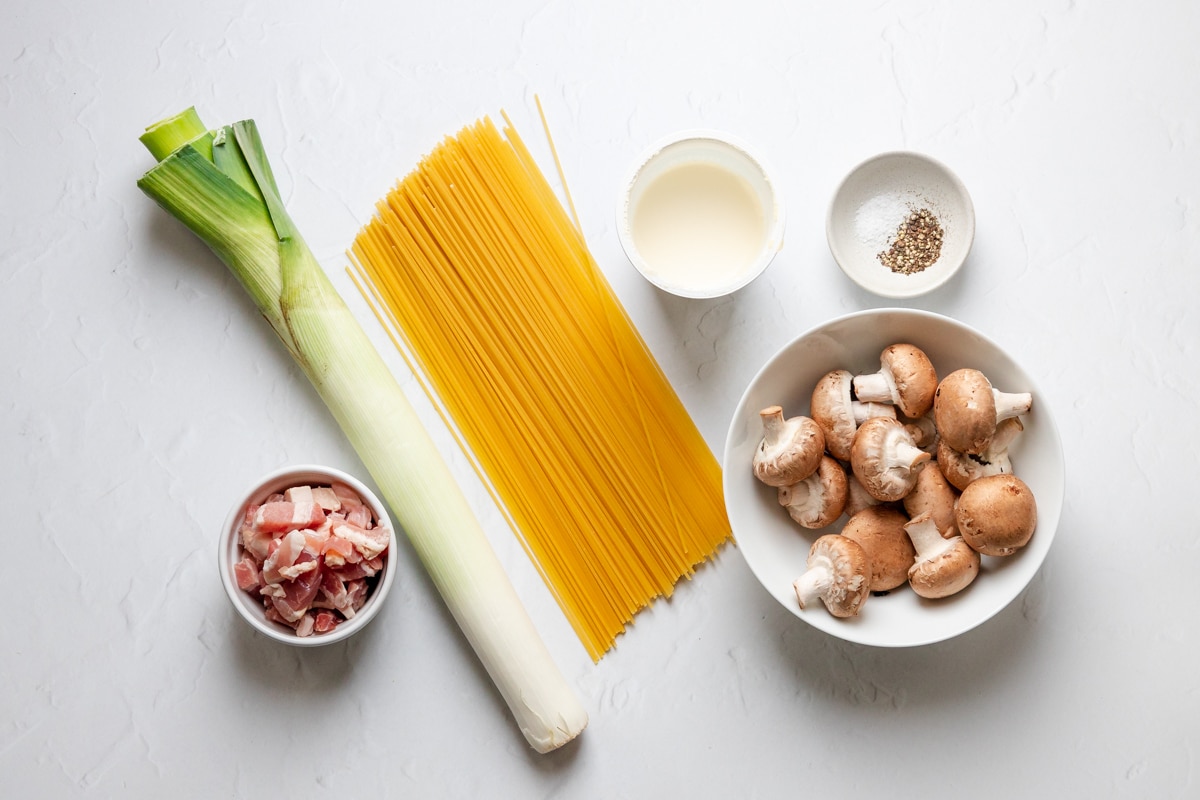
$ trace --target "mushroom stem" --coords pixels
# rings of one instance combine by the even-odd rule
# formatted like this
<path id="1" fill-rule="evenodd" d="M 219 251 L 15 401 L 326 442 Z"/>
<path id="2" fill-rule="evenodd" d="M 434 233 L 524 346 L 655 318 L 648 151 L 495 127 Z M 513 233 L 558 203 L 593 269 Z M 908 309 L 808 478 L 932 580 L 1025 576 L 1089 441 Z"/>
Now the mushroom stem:
<path id="1" fill-rule="evenodd" d="M 886 417 L 896 418 L 897 414 L 893 405 L 880 402 L 868 402 L 857 400 L 851 403 L 852 412 L 856 423 L 861 424 L 868 419 L 881 416 Z"/>
<path id="2" fill-rule="evenodd" d="M 992 438 L 982 456 L 983 460 L 991 462 L 1005 455 L 1009 447 L 1025 428 L 1019 418 L 1015 416 L 1001 419 Z"/>
<path id="3" fill-rule="evenodd" d="M 876 403 L 893 404 L 897 395 L 896 385 L 891 374 L 886 371 L 881 371 L 876 373 L 854 376 L 853 381 L 853 392 L 857 400 L 864 403 Z"/>
<path id="4" fill-rule="evenodd" d="M 806 571 L 794 582 L 793 586 L 801 609 L 806 609 L 810 604 L 814 604 L 831 589 L 834 581 L 834 566 L 832 560 L 824 556 L 818 556 L 811 560 Z"/>
<path id="5" fill-rule="evenodd" d="M 764 434 L 764 439 L 768 446 L 777 446 L 786 438 L 787 432 L 782 407 L 777 405 L 768 407 L 760 411 Z"/>
<path id="6" fill-rule="evenodd" d="M 953 548 L 952 542 L 944 538 L 929 513 L 923 513 L 909 522 L 905 529 L 916 551 L 918 561 L 930 560 Z"/>
<path id="7" fill-rule="evenodd" d="M 896 468 L 910 470 L 932 458 L 931 454 L 919 448 L 907 441 L 897 438 L 893 447 L 886 451 L 888 469 Z"/>
<path id="8" fill-rule="evenodd" d="M 1032 393 L 1007 393 L 992 389 L 996 412 L 996 422 L 1026 414 L 1030 411 L 1032 403 Z"/>
<path id="9" fill-rule="evenodd" d="M 923 449 L 928 449 L 936 445 L 938 435 L 935 424 L 931 416 L 926 415 L 919 418 L 905 421 L 905 426 L 917 446 Z"/>
<path id="10" fill-rule="evenodd" d="M 809 478 L 798 483 L 787 486 L 782 486 L 777 488 L 777 498 L 780 505 L 786 507 L 793 505 L 803 505 L 808 502 L 813 493 Z"/>

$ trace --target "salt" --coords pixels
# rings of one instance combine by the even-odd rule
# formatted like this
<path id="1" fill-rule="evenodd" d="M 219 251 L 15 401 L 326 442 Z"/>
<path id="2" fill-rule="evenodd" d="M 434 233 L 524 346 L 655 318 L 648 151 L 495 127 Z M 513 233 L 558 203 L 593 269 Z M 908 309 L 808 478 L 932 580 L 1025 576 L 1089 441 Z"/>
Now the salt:
<path id="1" fill-rule="evenodd" d="M 914 211 L 917 198 L 905 194 L 889 193 L 874 196 L 867 200 L 857 211 L 855 217 L 855 233 L 857 238 L 866 247 L 876 252 L 889 247 L 899 225 Z"/>

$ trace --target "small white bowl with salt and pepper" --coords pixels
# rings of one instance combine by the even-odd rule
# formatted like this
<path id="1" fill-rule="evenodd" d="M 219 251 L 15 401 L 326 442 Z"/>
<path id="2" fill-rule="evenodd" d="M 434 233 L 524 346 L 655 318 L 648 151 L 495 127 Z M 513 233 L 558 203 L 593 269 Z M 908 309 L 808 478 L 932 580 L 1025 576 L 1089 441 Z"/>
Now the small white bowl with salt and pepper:
<path id="1" fill-rule="evenodd" d="M 908 298 L 922 295 L 941 287 L 961 268 L 971 248 L 975 230 L 974 206 L 962 181 L 944 164 L 924 154 L 904 150 L 878 154 L 855 167 L 839 185 L 828 208 L 826 231 L 830 251 L 843 272 L 859 286 L 875 294 L 891 298 Z"/>

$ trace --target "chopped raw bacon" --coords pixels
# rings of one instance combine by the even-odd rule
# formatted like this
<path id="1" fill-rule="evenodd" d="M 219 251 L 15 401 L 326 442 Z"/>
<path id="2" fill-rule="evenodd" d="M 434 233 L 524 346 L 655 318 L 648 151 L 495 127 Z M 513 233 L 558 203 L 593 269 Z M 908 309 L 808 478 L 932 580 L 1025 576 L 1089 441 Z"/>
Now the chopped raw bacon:
<path id="1" fill-rule="evenodd" d="M 321 586 L 322 601 L 318 601 L 322 607 L 332 608 L 342 612 L 344 616 L 348 619 L 354 616 L 351 600 L 344 580 L 339 576 L 327 570 L 323 578 Z"/>
<path id="2" fill-rule="evenodd" d="M 315 555 L 320 555 L 325 547 L 325 544 L 332 535 L 332 525 L 327 517 L 326 522 L 317 528 L 306 528 L 301 531 L 305 538 L 306 542 L 305 549 Z"/>
<path id="3" fill-rule="evenodd" d="M 368 528 L 372 522 L 370 511 L 366 506 L 359 506 L 349 510 L 345 516 L 345 522 L 358 528 Z"/>
<path id="4" fill-rule="evenodd" d="M 348 522 L 341 524 L 334 524 L 333 529 L 334 536 L 351 542 L 364 558 L 371 559 L 386 550 L 390 541 L 390 531 L 385 528 L 363 528 Z"/>
<path id="5" fill-rule="evenodd" d="M 309 609 L 320 588 L 321 582 L 320 570 L 313 570 L 301 574 L 292 580 L 288 580 L 280 584 L 284 591 L 284 597 L 272 596 L 271 601 L 277 611 L 288 621 L 298 621 Z"/>
<path id="6" fill-rule="evenodd" d="M 350 582 L 347 586 L 347 591 L 350 597 L 350 606 L 356 612 L 361 609 L 365 603 L 368 591 L 368 587 L 365 579 L 358 579 Z"/>
<path id="7" fill-rule="evenodd" d="M 360 559 L 355 563 L 346 565 L 339 567 L 333 567 L 327 560 L 326 565 L 332 568 L 329 570 L 340 579 L 346 581 L 368 577 L 372 574 L 368 572 L 367 562 Z"/>
<path id="8" fill-rule="evenodd" d="M 295 629 L 298 636 L 305 637 L 312 635 L 316 625 L 316 620 L 313 614 L 306 612 L 297 622 Z"/>
<path id="9" fill-rule="evenodd" d="M 241 542 L 243 549 L 261 563 L 269 555 L 274 538 L 272 534 L 257 530 L 250 522 L 241 527 Z"/>
<path id="10" fill-rule="evenodd" d="M 344 484 L 334 482 L 330 487 L 340 502 L 343 510 L 347 511 L 354 508 L 363 506 L 364 504 L 360 496 L 350 487 Z"/>
<path id="11" fill-rule="evenodd" d="M 322 610 L 316 613 L 314 627 L 316 633 L 325 633 L 333 630 L 340 621 L 337 615 L 328 610 Z"/>
<path id="12" fill-rule="evenodd" d="M 295 503 L 284 500 L 265 503 L 258 508 L 253 521 L 253 527 L 260 531 L 274 533 L 283 533 L 304 528 L 319 526 L 325 519 L 324 511 L 314 503 Z"/>
<path id="13" fill-rule="evenodd" d="M 257 564 L 251 556 L 245 556 L 234 565 L 235 580 L 240 590 L 253 592 L 261 586 L 261 575 Z"/>
<path id="14" fill-rule="evenodd" d="M 262 576 L 264 581 L 269 584 L 277 584 L 282 582 L 285 578 L 282 573 L 282 569 L 293 566 L 303 551 L 306 541 L 303 533 L 293 530 L 280 539 L 276 540 L 277 544 L 265 561 L 262 568 Z"/>
<path id="15" fill-rule="evenodd" d="M 293 565 L 279 568 L 279 575 L 285 580 L 294 580 L 304 573 L 310 572 L 320 568 L 321 563 L 317 557 L 312 555 L 305 550 Z"/>
<path id="16" fill-rule="evenodd" d="M 331 535 L 323 542 L 320 552 L 324 557 L 326 564 L 336 568 L 341 567 L 349 563 L 354 563 L 361 560 L 361 555 L 352 542 L 337 535 Z"/>
<path id="17" fill-rule="evenodd" d="M 351 487 L 337 483 L 327 486 L 292 486 L 248 508 L 240 531 L 241 557 L 234 566 L 234 576 L 239 588 L 261 598 L 267 619 L 293 629 L 299 636 L 331 632 L 341 622 L 352 617 L 363 607 L 375 578 L 384 567 L 391 536 L 390 529 L 376 525 L 369 508 Z"/>
<path id="18" fill-rule="evenodd" d="M 341 508 L 341 502 L 336 493 L 330 487 L 315 487 L 312 489 L 313 495 L 313 499 L 325 512 L 338 512 Z"/>
<path id="19" fill-rule="evenodd" d="M 315 503 L 312 487 L 306 485 L 287 488 L 284 493 L 284 497 L 285 501 L 297 504 L 311 504 Z"/>

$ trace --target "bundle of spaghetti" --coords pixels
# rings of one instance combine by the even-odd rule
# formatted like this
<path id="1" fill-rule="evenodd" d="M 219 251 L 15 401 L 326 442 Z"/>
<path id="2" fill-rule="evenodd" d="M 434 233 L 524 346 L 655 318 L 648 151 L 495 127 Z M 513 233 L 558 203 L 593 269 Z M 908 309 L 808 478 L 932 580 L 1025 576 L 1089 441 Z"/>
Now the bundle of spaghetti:
<path id="1" fill-rule="evenodd" d="M 709 559 L 730 536 L 717 461 L 591 255 L 582 236 L 510 123 L 501 131 L 487 117 L 444 141 L 378 203 L 375 215 L 355 239 L 349 256 L 371 305 L 442 413 L 590 655 L 598 662 L 637 613 Z"/>

